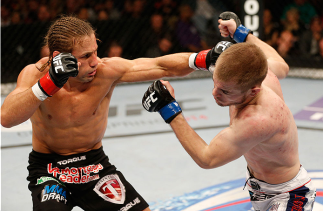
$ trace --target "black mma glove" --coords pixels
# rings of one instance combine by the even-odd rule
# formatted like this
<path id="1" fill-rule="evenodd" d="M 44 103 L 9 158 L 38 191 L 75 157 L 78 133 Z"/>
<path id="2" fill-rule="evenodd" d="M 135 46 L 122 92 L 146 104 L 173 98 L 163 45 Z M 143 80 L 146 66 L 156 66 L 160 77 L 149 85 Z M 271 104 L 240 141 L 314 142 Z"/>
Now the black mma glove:
<path id="1" fill-rule="evenodd" d="M 254 33 L 249 29 L 242 25 L 240 20 L 238 16 L 235 13 L 231 12 L 224 12 L 219 15 L 219 19 L 226 20 L 228 20 L 233 19 L 236 23 L 237 27 L 235 32 L 233 36 L 233 40 L 237 42 L 238 43 L 245 42 L 246 39 L 249 33 Z"/>
<path id="2" fill-rule="evenodd" d="M 150 85 L 144 95 L 142 99 L 142 104 L 145 109 L 150 112 L 159 112 L 162 117 L 165 121 L 166 123 L 170 123 L 176 116 L 182 112 L 182 111 L 179 105 L 171 95 L 165 86 L 158 80 L 156 81 Z"/>
<path id="3" fill-rule="evenodd" d="M 52 59 L 51 66 L 49 70 L 46 75 L 39 79 L 38 83 L 33 86 L 32 89 L 37 98 L 43 101 L 44 100 L 49 96 L 50 97 L 58 91 L 67 81 L 69 77 L 76 77 L 78 74 L 78 68 L 77 59 L 70 53 L 61 53 L 56 56 Z"/>
<path id="4" fill-rule="evenodd" d="M 78 68 L 77 59 L 70 53 L 61 53 L 57 55 L 57 56 L 53 58 L 49 72 L 50 77 L 57 87 L 61 88 L 67 81 L 69 77 L 76 77 L 78 74 Z"/>
<path id="5" fill-rule="evenodd" d="M 219 41 L 216 46 L 211 49 L 202 51 L 198 52 L 200 53 L 195 53 L 190 56 L 189 61 L 189 66 L 193 69 L 207 70 L 213 73 L 214 69 L 210 69 L 210 66 L 214 66 L 218 58 L 222 52 L 232 45 L 232 43 L 227 41 Z"/>

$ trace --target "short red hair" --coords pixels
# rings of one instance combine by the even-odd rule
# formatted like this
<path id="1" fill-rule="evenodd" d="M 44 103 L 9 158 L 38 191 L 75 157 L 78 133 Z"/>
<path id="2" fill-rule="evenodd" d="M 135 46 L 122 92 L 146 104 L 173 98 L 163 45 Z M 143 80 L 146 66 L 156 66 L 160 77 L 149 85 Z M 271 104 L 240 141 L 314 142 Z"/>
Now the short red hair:
<path id="1" fill-rule="evenodd" d="M 233 45 L 224 51 L 219 57 L 216 63 L 215 68 L 215 73 L 219 80 L 225 82 L 232 81 L 236 82 L 238 86 L 240 86 L 243 93 L 249 89 L 257 85 L 261 85 L 267 74 L 268 68 L 267 59 L 264 53 L 259 47 L 254 44 L 248 43 L 240 43 Z"/>

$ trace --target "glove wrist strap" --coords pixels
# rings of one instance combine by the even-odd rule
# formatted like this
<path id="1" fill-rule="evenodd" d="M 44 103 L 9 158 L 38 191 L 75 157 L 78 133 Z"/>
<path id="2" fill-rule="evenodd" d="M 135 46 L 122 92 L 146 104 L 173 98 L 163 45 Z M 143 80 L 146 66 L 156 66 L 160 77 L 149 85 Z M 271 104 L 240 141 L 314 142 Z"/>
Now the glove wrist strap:
<path id="1" fill-rule="evenodd" d="M 189 60 L 189 67 L 195 70 L 200 70 L 198 69 L 200 68 L 196 67 L 195 62 L 196 56 L 199 54 L 196 53 L 194 53 L 190 55 Z"/>
<path id="2" fill-rule="evenodd" d="M 48 96 L 44 93 L 38 83 L 36 83 L 32 88 L 32 90 L 34 94 L 40 101 L 44 101 Z"/>
<path id="3" fill-rule="evenodd" d="M 166 123 L 170 123 L 176 116 L 182 112 L 182 110 L 179 105 L 176 101 L 174 101 L 170 103 L 162 108 L 158 111 L 162 117 L 165 121 Z"/>
<path id="4" fill-rule="evenodd" d="M 234 40 L 238 43 L 245 42 L 246 39 L 249 33 L 252 33 L 252 31 L 244 26 L 243 25 L 239 25 L 236 30 L 233 36 L 233 40 Z"/>
<path id="5" fill-rule="evenodd" d="M 61 89 L 55 85 L 55 84 L 50 77 L 49 72 L 47 72 L 47 74 L 41 78 L 38 82 L 40 88 L 43 92 L 45 94 L 50 97 L 58 91 Z"/>

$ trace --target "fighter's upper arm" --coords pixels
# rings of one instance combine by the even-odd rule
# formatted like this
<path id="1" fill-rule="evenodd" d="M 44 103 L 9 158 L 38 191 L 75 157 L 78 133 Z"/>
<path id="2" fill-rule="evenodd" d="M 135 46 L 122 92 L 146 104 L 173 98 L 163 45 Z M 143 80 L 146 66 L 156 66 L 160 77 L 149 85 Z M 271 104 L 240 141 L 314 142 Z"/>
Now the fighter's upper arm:
<path id="1" fill-rule="evenodd" d="M 152 64 L 147 64 L 147 61 L 144 60 L 140 63 L 139 59 L 133 60 L 129 60 L 118 57 L 113 57 L 111 58 L 103 58 L 102 61 L 102 67 L 103 71 L 106 76 L 107 77 L 111 79 L 112 77 L 115 81 L 115 83 L 126 82 L 144 81 L 143 80 L 144 76 L 144 72 L 147 68 L 152 66 Z"/>
<path id="2" fill-rule="evenodd" d="M 140 59 L 130 60 L 124 60 L 122 65 L 119 66 L 119 73 L 123 73 L 119 79 L 120 82 L 129 82 L 146 81 L 158 79 L 167 76 L 167 71 L 162 67 L 158 64 L 158 59 L 152 58 L 138 58 Z"/>
<path id="3" fill-rule="evenodd" d="M 188 63 L 188 59 L 191 54 L 189 53 L 178 53 L 160 57 L 152 58 L 140 58 L 133 60 L 128 60 L 120 58 L 112 58 L 104 60 L 106 64 L 108 63 L 110 64 L 106 65 L 113 69 L 110 69 L 117 72 L 117 82 L 129 82 L 146 81 L 159 79 L 165 77 L 180 76 L 184 76 L 194 71 L 194 70 L 189 67 Z"/>
<path id="4" fill-rule="evenodd" d="M 278 57 L 270 57 L 267 59 L 268 65 L 268 69 L 272 71 L 277 77 L 278 79 L 282 79 L 286 77 L 289 71 L 289 67 L 287 63 L 282 59 L 284 58 Z"/>
<path id="5" fill-rule="evenodd" d="M 271 89 L 279 96 L 284 100 L 282 91 L 280 83 L 278 77 L 270 70 L 272 69 L 269 69 L 266 77 L 262 84 L 270 88 Z"/>
<path id="6" fill-rule="evenodd" d="M 206 149 L 204 153 L 206 157 L 205 160 L 209 161 L 207 168 L 213 168 L 221 166 L 236 159 L 237 159 L 261 142 L 267 139 L 272 133 L 273 127 L 267 124 L 268 120 L 266 116 L 254 115 L 256 116 L 247 116 L 242 117 L 235 120 L 232 123 L 229 127 L 223 130 L 215 137 L 214 137 L 209 145 Z"/>

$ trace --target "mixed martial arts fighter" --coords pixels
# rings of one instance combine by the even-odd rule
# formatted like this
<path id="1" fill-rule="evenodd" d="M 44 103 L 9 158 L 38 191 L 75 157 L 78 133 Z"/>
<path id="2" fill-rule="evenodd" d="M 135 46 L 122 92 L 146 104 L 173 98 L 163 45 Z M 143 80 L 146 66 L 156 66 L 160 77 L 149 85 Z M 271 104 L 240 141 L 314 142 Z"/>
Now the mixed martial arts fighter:
<path id="1" fill-rule="evenodd" d="M 6 97 L 1 109 L 1 124 L 7 128 L 20 124 L 30 118 L 32 125 L 32 145 L 33 149 L 29 156 L 29 173 L 28 180 L 33 202 L 33 209 L 43 211 L 47 210 L 64 211 L 71 210 L 74 206 L 78 206 L 85 210 L 128 210 L 133 211 L 150 210 L 146 202 L 127 181 L 122 174 L 115 166 L 110 163 L 102 148 L 102 139 L 106 130 L 110 102 L 113 91 L 118 83 L 154 80 L 164 77 L 184 76 L 194 71 L 188 64 L 190 53 L 179 53 L 156 58 L 143 58 L 132 60 L 128 60 L 121 58 L 97 58 L 98 45 L 95 31 L 89 23 L 74 17 L 66 16 L 58 19 L 51 25 L 45 38 L 50 51 L 50 58 L 42 58 L 37 63 L 26 66 L 18 76 L 16 88 Z"/>
<path id="2" fill-rule="evenodd" d="M 244 156 L 247 162 L 247 178 L 245 186 L 248 188 L 252 204 L 255 210 L 262 211 L 273 210 L 277 211 L 288 210 L 312 210 L 316 194 L 316 190 L 304 168 L 300 163 L 298 151 L 298 138 L 297 129 L 292 113 L 286 105 L 278 78 L 285 78 L 290 68 L 274 49 L 250 33 L 250 30 L 243 26 L 237 16 L 230 12 L 223 12 L 219 18 L 219 26 L 220 32 L 223 37 L 231 36 L 238 44 L 223 42 L 212 49 L 192 54 L 189 61 L 192 68 L 201 69 L 207 69 L 213 72 L 214 87 L 212 94 L 217 104 L 221 106 L 229 106 L 230 126 L 217 134 L 208 145 L 189 125 L 182 114 L 182 110 L 175 100 L 174 91 L 168 81 L 156 81 L 149 87 L 142 100 L 144 108 L 151 112 L 158 111 L 164 119 L 171 127 L 182 145 L 195 162 L 201 167 L 207 169 L 218 167 Z"/>

